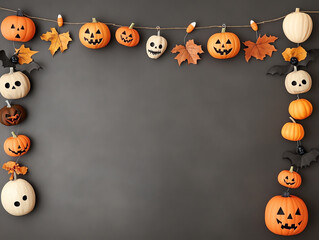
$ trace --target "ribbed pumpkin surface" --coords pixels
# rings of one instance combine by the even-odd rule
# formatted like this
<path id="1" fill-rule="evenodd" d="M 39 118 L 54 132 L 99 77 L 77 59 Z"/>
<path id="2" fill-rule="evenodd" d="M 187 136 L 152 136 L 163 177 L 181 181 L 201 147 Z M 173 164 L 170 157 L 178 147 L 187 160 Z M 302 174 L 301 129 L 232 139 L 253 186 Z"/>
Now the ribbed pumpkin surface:
<path id="1" fill-rule="evenodd" d="M 304 130 L 302 125 L 301 124 L 288 122 L 282 128 L 281 133 L 284 138 L 291 141 L 300 141 L 304 136 Z"/>
<path id="2" fill-rule="evenodd" d="M 290 115 L 295 119 L 301 120 L 306 118 L 310 116 L 312 114 L 313 108 L 312 104 L 307 100 L 305 99 L 298 99 L 293 101 L 292 101 L 289 106 L 289 108 L 288 110 Z"/>

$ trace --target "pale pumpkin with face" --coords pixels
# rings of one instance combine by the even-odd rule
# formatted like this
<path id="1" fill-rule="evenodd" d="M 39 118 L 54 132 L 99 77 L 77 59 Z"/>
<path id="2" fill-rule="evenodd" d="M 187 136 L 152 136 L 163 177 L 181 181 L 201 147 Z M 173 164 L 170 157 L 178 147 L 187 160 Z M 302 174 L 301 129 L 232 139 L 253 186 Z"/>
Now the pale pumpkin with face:
<path id="1" fill-rule="evenodd" d="M 306 71 L 302 70 L 297 70 L 299 71 L 294 71 L 288 74 L 285 79 L 285 86 L 287 91 L 291 94 L 299 94 L 308 92 L 311 88 L 312 84 L 312 79 L 311 77 Z"/>
<path id="2" fill-rule="evenodd" d="M 1 194 L 1 201 L 2 205 L 6 211 L 10 214 L 14 216 L 21 216 L 25 215 L 29 213 L 34 209 L 36 198 L 34 190 L 31 184 L 25 180 L 21 179 L 18 179 L 7 182 L 3 188 Z"/>
<path id="3" fill-rule="evenodd" d="M 163 37 L 159 35 L 152 35 L 148 40 L 146 44 L 146 52 L 149 58 L 154 59 L 158 59 L 165 51 L 167 47 L 167 40 Z"/>
<path id="4" fill-rule="evenodd" d="M 9 99 L 19 99 L 24 97 L 29 93 L 31 86 L 30 82 L 27 76 L 21 72 L 20 71 L 14 72 L 12 67 L 11 69 L 10 67 L 10 72 L 6 74 L 3 74 L 0 78 L 0 92 L 4 98 Z"/>

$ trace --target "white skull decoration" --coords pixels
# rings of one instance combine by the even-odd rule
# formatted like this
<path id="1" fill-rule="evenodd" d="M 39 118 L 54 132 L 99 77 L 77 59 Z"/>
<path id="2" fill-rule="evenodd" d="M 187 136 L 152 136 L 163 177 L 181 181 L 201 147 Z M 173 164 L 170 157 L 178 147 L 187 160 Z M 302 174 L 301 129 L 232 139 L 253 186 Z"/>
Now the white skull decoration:
<path id="1" fill-rule="evenodd" d="M 159 32 L 158 30 L 158 35 L 152 35 L 148 40 L 146 44 L 146 51 L 149 58 L 154 59 L 158 59 L 165 51 L 167 47 L 167 41 L 164 37 L 160 36 Z"/>
<path id="2" fill-rule="evenodd" d="M 285 77 L 285 86 L 287 91 L 291 94 L 297 94 L 304 93 L 308 92 L 311 88 L 312 84 L 312 80 L 311 77 L 306 71 L 302 70 L 296 70 L 286 75 L 286 79 Z"/>
<path id="3" fill-rule="evenodd" d="M 5 210 L 10 214 L 16 216 L 22 216 L 27 214 L 31 212 L 33 209 L 35 205 L 36 198 L 34 190 L 31 184 L 26 181 L 27 180 L 19 179 L 15 179 L 17 180 L 13 180 L 6 183 L 1 192 L 1 202 Z"/>

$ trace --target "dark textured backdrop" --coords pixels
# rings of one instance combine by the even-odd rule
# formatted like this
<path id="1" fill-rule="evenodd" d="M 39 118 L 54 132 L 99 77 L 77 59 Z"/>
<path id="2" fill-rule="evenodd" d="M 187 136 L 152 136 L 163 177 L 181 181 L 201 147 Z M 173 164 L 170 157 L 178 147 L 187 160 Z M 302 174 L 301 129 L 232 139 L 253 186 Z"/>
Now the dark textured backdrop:
<path id="1" fill-rule="evenodd" d="M 20 132 L 32 137 L 32 147 L 29 153 L 22 157 L 20 163 L 29 167 L 29 174 L 25 177 L 35 188 L 38 200 L 35 210 L 29 215 L 22 217 L 11 217 L 0 207 L 0 239 L 55 239 L 162 240 L 255 239 L 261 240 L 280 239 L 268 231 L 264 224 L 264 209 L 268 200 L 284 190 L 276 180 L 278 172 L 290 166 L 280 158 L 284 150 L 294 150 L 295 144 L 284 140 L 280 134 L 281 127 L 288 119 L 288 103 L 295 98 L 286 92 L 283 77 L 266 76 L 266 71 L 271 65 L 284 63 L 280 53 L 287 47 L 296 46 L 285 38 L 281 27 L 282 21 L 260 26 L 260 33 L 268 33 L 280 37 L 275 44 L 279 51 L 263 62 L 253 59 L 246 64 L 243 51 L 235 58 L 227 61 L 213 59 L 207 52 L 206 43 L 210 35 L 220 30 L 215 29 L 195 31 L 188 37 L 203 45 L 204 54 L 198 65 L 178 65 L 170 51 L 175 45 L 183 42 L 184 31 L 162 31 L 169 44 L 167 52 L 158 60 L 149 60 L 144 49 L 147 38 L 157 32 L 152 30 L 140 31 L 141 41 L 137 47 L 127 48 L 120 45 L 114 39 L 115 28 L 111 27 L 112 40 L 106 48 L 99 50 L 91 50 L 82 46 L 78 39 L 79 26 L 65 25 L 61 31 L 70 31 L 73 39 L 66 52 L 52 57 L 48 51 L 49 43 L 40 40 L 39 36 L 55 24 L 46 22 L 35 21 L 37 28 L 36 38 L 25 44 L 40 52 L 33 57 L 44 69 L 32 75 L 32 90 L 26 98 L 13 102 L 22 104 L 28 111 L 28 118 L 20 127 Z M 60 12 L 66 21 L 83 22 L 95 17 L 99 20 L 127 25 L 134 21 L 136 25 L 151 26 L 186 26 L 195 19 L 199 25 L 222 24 L 248 24 L 251 18 L 257 21 L 278 17 L 293 11 L 295 7 L 310 10 L 319 10 L 319 3 L 315 1 L 240 1 L 198 1 L 191 0 L 165 1 L 134 1 L 122 0 L 76 1 L 6 0 L 1 2 L 2 6 L 15 9 L 19 7 L 27 14 L 55 19 Z M 306 201 L 310 214 L 309 224 L 303 234 L 289 239 L 316 239 L 319 233 L 319 191 L 317 185 L 319 164 L 302 171 L 303 183 L 300 189 L 292 191 Z M 306 148 L 319 147 L 318 109 L 319 103 L 318 62 L 308 67 L 313 79 L 313 89 L 304 96 L 314 104 L 314 114 L 302 122 L 306 132 L 304 143 Z M 319 46 L 319 15 L 312 15 L 315 31 L 303 46 L 308 49 Z M 237 34 L 242 41 L 256 39 L 252 29 L 229 29 Z M 0 126 L 0 140 L 1 144 L 10 134 L 11 128 Z M 0 36 L 0 48 L 12 52 L 12 43 Z M 0 187 L 8 180 L 7 172 L 0 170 Z M 1 164 L 11 159 L 0 151 Z M 0 19 L 10 14 L 0 11 Z M 0 74 L 9 71 L 1 69 Z"/>

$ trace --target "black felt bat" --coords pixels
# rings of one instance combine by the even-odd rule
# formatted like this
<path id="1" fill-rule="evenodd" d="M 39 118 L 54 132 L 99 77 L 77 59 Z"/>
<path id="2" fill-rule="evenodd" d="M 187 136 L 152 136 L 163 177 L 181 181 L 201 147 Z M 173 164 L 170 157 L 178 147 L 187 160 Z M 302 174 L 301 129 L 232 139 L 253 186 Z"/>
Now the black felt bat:
<path id="1" fill-rule="evenodd" d="M 281 75 L 285 75 L 293 71 L 295 65 L 289 64 L 285 65 L 278 65 L 272 66 L 269 70 L 268 68 L 267 74 L 275 75 L 276 74 Z M 307 55 L 306 59 L 297 64 L 298 69 L 306 69 L 306 68 L 311 61 L 315 61 L 316 59 L 319 55 L 319 49 L 312 49 L 308 51 L 307 50 Z"/>
<path id="2" fill-rule="evenodd" d="M 5 68 L 9 67 L 13 67 L 16 71 L 20 71 L 24 73 L 29 76 L 32 71 L 41 69 L 41 66 L 33 60 L 31 63 L 27 64 L 20 65 L 20 64 L 12 62 L 12 60 L 8 58 L 4 50 L 0 50 L 0 61 L 2 61 L 2 66 Z"/>
<path id="3" fill-rule="evenodd" d="M 310 165 L 312 162 L 316 162 L 318 157 L 319 157 L 319 150 L 315 149 L 312 149 L 312 150 L 308 152 L 303 154 L 295 153 L 288 151 L 284 152 L 282 158 L 284 159 L 288 159 L 291 163 L 291 165 L 293 165 L 299 168 L 310 167 Z"/>

